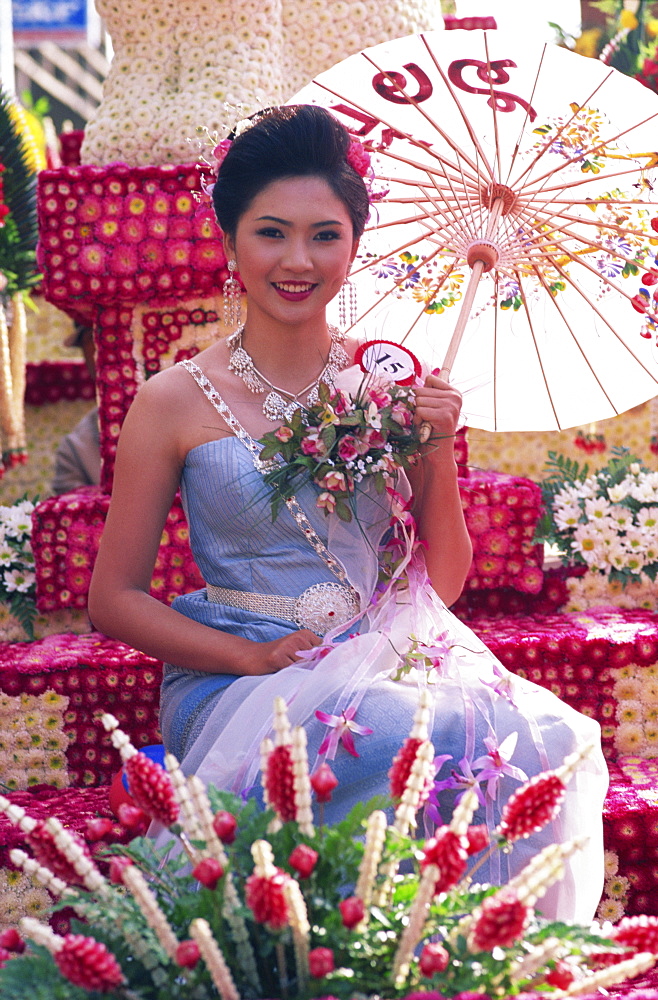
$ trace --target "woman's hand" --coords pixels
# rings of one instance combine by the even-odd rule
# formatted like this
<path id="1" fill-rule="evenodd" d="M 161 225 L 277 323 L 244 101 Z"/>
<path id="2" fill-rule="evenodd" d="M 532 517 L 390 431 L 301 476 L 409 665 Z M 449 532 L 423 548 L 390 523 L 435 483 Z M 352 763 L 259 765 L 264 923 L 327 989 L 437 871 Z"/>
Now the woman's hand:
<path id="1" fill-rule="evenodd" d="M 321 638 L 308 629 L 301 629 L 278 639 L 267 642 L 250 642 L 239 662 L 239 675 L 244 676 L 257 676 L 275 673 L 298 661 L 297 652 L 308 650 L 321 644 Z"/>
<path id="2" fill-rule="evenodd" d="M 452 444 L 457 430 L 463 397 L 456 389 L 438 375 L 432 374 L 426 378 L 424 386 L 415 389 L 415 422 L 418 426 L 424 423 L 429 424 L 430 430 L 427 453 L 428 457 L 444 439 Z"/>

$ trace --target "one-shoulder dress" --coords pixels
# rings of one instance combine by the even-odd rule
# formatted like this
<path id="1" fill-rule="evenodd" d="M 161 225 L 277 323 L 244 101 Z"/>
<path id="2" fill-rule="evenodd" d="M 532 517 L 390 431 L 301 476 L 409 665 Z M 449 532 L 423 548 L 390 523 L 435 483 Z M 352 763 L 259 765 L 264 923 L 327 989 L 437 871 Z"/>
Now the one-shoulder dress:
<path id="1" fill-rule="evenodd" d="M 273 701 L 278 694 L 286 700 L 291 724 L 305 726 L 311 770 L 325 758 L 319 750 L 329 742 L 329 763 L 340 782 L 324 815 L 329 823 L 341 817 L 355 803 L 388 791 L 391 761 L 411 729 L 421 686 L 431 691 L 430 737 L 435 747 L 438 785 L 421 822 L 448 822 L 455 798 L 479 773 L 482 805 L 474 821 L 496 825 L 502 805 L 524 779 L 561 764 L 565 756 L 591 742 L 595 747 L 572 778 L 559 816 L 542 832 L 516 844 L 509 855 L 497 853 L 478 878 L 502 883 L 514 875 L 541 846 L 583 835 L 590 839 L 541 903 L 546 915 L 585 922 L 592 918 L 603 882 L 602 810 L 608 771 L 601 753 L 599 724 L 565 705 L 549 691 L 509 673 L 477 636 L 448 610 L 430 586 L 421 560 L 414 558 L 397 584 L 378 585 L 379 553 L 391 535 L 392 510 L 404 509 L 398 498 L 365 487 L 356 497 L 356 517 L 347 524 L 316 506 L 319 489 L 307 483 L 272 522 L 269 492 L 258 457 L 260 450 L 195 363 L 181 363 L 234 433 L 192 448 L 186 456 L 180 484 L 193 554 L 208 587 L 176 598 L 173 607 L 183 615 L 214 628 L 256 641 L 273 641 L 305 624 L 326 635 L 312 657 L 273 674 L 251 678 L 164 666 L 160 716 L 164 745 L 180 759 L 185 770 L 216 786 L 244 794 L 259 793 L 259 748 L 263 737 L 272 735 Z M 427 651 L 410 670 L 409 650 Z"/>

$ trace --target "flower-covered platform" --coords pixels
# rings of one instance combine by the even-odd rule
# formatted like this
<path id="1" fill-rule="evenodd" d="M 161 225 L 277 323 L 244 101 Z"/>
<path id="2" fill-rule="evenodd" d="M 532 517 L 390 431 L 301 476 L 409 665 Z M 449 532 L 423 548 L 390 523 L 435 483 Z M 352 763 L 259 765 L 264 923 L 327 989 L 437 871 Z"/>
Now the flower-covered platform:
<path id="1" fill-rule="evenodd" d="M 640 610 L 600 609 L 581 614 L 485 614 L 481 611 L 468 622 L 510 670 L 552 690 L 574 707 L 602 723 L 604 751 L 610 762 L 611 784 L 604 815 L 608 870 L 600 914 L 611 919 L 626 913 L 658 913 L 658 615 Z M 161 663 L 92 631 L 83 635 L 57 635 L 27 644 L 0 643 L 1 766 L 4 783 L 14 789 L 21 803 L 35 786 L 37 801 L 44 799 L 43 782 L 50 782 L 66 794 L 51 801 L 69 817 L 76 811 L 76 795 L 79 791 L 81 815 L 91 789 L 95 812 L 106 816 L 108 790 L 121 762 L 100 722 L 102 711 L 110 709 L 137 747 L 159 743 L 157 716 Z M 0 823 L 0 852 L 9 845 L 7 829 Z M 6 864 L 6 855 L 0 854 L 0 865 Z"/>

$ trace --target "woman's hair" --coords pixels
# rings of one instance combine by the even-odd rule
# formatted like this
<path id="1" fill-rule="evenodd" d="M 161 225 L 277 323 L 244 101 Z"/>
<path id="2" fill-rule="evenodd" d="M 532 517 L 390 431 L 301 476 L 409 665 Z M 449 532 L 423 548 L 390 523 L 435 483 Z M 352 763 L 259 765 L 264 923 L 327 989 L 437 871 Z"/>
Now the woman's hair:
<path id="1" fill-rule="evenodd" d="M 213 191 L 213 202 L 217 218 L 223 231 L 234 236 L 240 218 L 260 191 L 273 182 L 284 178 L 314 176 L 324 179 L 338 198 L 343 202 L 351 218 L 355 238 L 361 237 L 369 211 L 368 193 L 362 178 L 347 161 L 346 156 L 351 140 L 347 130 L 325 109 L 308 104 L 268 109 L 256 116 L 254 122 L 234 139 L 221 165 Z"/>

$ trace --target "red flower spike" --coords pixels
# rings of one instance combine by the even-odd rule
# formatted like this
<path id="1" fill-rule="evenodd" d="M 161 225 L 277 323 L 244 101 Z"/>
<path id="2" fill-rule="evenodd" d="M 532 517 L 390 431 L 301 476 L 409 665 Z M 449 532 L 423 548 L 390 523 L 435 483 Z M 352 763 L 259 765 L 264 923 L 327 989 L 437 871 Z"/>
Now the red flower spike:
<path id="1" fill-rule="evenodd" d="M 19 953 L 23 953 L 26 946 L 25 942 L 18 932 L 15 927 L 9 927 L 0 934 L 0 948 L 10 952 Z"/>
<path id="2" fill-rule="evenodd" d="M 290 876 L 278 869 L 276 874 L 272 876 L 263 876 L 253 873 L 246 881 L 246 889 L 245 893 L 246 903 L 252 911 L 257 922 L 267 924 L 270 929 L 279 930 L 287 925 L 289 916 L 288 904 L 285 896 L 284 887 Z"/>
<path id="3" fill-rule="evenodd" d="M 293 867 L 298 874 L 299 878 L 308 878 L 313 871 L 317 862 L 319 854 L 308 845 L 302 844 L 296 847 L 291 853 L 288 859 L 288 863 Z"/>
<path id="4" fill-rule="evenodd" d="M 475 951 L 490 951 L 496 947 L 504 948 L 514 943 L 521 935 L 527 923 L 530 913 L 529 909 L 518 897 L 516 890 L 505 886 L 494 895 L 487 898 L 483 901 L 480 914 L 476 921 L 470 936 L 469 943 Z"/>
<path id="5" fill-rule="evenodd" d="M 134 836 L 144 835 L 149 825 L 149 819 L 146 813 L 140 808 L 125 802 L 120 804 L 117 810 L 117 816 L 121 824 L 128 830 L 133 832 Z"/>
<path id="6" fill-rule="evenodd" d="M 175 958 L 179 966 L 186 968 L 194 968 L 200 959 L 200 952 L 199 947 L 196 941 L 189 939 L 181 942 L 176 949 Z"/>
<path id="7" fill-rule="evenodd" d="M 123 873 L 126 868 L 132 865 L 133 862 L 126 856 L 118 855 L 110 857 L 109 870 L 109 879 L 113 884 L 122 885 L 123 883 Z"/>
<path id="8" fill-rule="evenodd" d="M 548 984 L 562 990 L 566 990 L 575 979 L 575 975 L 569 966 L 565 962 L 557 961 L 554 968 L 546 974 L 545 979 Z"/>
<path id="9" fill-rule="evenodd" d="M 361 898 L 357 896 L 351 896 L 340 902 L 339 907 L 343 924 L 346 928 L 351 929 L 361 922 L 365 915 L 365 907 Z"/>
<path id="10" fill-rule="evenodd" d="M 236 839 L 237 821 L 236 817 L 228 811 L 220 810 L 215 815 L 213 819 L 213 828 L 218 837 L 223 843 L 228 845 L 233 843 Z"/>
<path id="11" fill-rule="evenodd" d="M 338 780 L 328 764 L 324 761 L 309 779 L 318 803 L 326 803 L 331 801 L 332 793 L 338 784 Z"/>
<path id="12" fill-rule="evenodd" d="M 67 934 L 59 951 L 55 952 L 54 959 L 61 973 L 73 984 L 89 991 L 109 992 L 125 982 L 122 971 L 114 955 L 100 942 L 92 938 L 76 934 Z"/>
<path id="13" fill-rule="evenodd" d="M 469 826 L 466 833 L 468 844 L 467 852 L 468 856 L 478 853 L 486 848 L 490 842 L 489 832 L 486 824 Z"/>
<path id="14" fill-rule="evenodd" d="M 634 949 L 639 952 L 658 952 L 658 917 L 642 915 L 638 916 L 624 917 L 610 932 L 610 937 L 618 943 Z"/>
<path id="15" fill-rule="evenodd" d="M 88 842 L 95 842 L 102 839 L 112 832 L 113 826 L 112 821 L 106 817 L 98 817 L 88 821 L 85 830 L 85 836 Z"/>
<path id="16" fill-rule="evenodd" d="M 166 826 L 171 826 L 178 819 L 179 807 L 176 801 L 173 785 L 167 771 L 141 751 L 124 763 L 124 768 L 128 781 L 131 796 L 139 807 L 151 817 Z"/>
<path id="17" fill-rule="evenodd" d="M 391 767 L 387 773 L 390 780 L 390 793 L 394 802 L 399 802 L 404 792 L 418 749 L 422 742 L 419 738 L 407 737 L 394 759 Z M 431 780 L 427 788 L 427 795 L 431 788 Z M 426 794 L 422 799 L 420 804 L 427 798 Z"/>
<path id="18" fill-rule="evenodd" d="M 55 875 L 72 884 L 82 884 L 81 879 L 74 867 L 57 846 L 53 836 L 46 827 L 44 821 L 39 820 L 33 831 L 26 836 L 26 841 L 31 849 L 35 859 L 39 864 L 50 869 Z M 87 858 L 92 858 L 87 844 L 76 833 L 68 831 Z"/>
<path id="19" fill-rule="evenodd" d="M 308 958 L 310 975 L 314 978 L 323 978 L 335 969 L 334 956 L 332 949 L 321 947 L 317 947 L 309 952 Z"/>
<path id="20" fill-rule="evenodd" d="M 430 978 L 437 973 L 442 973 L 447 968 L 449 961 L 449 955 L 446 949 L 439 943 L 428 943 L 423 948 L 420 955 L 419 964 L 420 970 L 423 976 Z"/>
<path id="21" fill-rule="evenodd" d="M 210 890 L 214 890 L 224 874 L 224 870 L 217 860 L 213 858 L 204 858 L 196 864 L 192 871 L 193 877 Z"/>
<path id="22" fill-rule="evenodd" d="M 509 844 L 519 839 L 526 838 L 543 828 L 557 813 L 565 794 L 566 786 L 553 772 L 547 772 L 536 776 L 514 793 L 503 808 L 501 821 L 497 831 Z"/>
<path id="23" fill-rule="evenodd" d="M 436 831 L 435 836 L 425 843 L 421 865 L 422 870 L 430 864 L 437 865 L 441 872 L 435 886 L 435 893 L 445 892 L 459 881 L 466 870 L 468 841 L 451 830 L 446 825 Z"/>
<path id="24" fill-rule="evenodd" d="M 291 749 L 290 745 L 282 745 L 273 748 L 268 757 L 266 768 L 266 788 L 269 805 L 273 808 L 282 821 L 286 822 L 294 820 L 296 815 L 295 808 L 294 780 Z"/>

